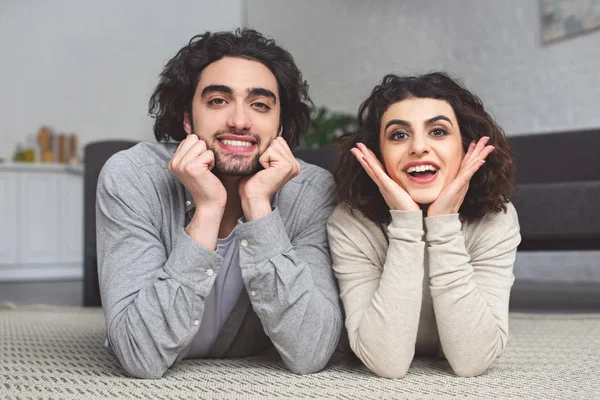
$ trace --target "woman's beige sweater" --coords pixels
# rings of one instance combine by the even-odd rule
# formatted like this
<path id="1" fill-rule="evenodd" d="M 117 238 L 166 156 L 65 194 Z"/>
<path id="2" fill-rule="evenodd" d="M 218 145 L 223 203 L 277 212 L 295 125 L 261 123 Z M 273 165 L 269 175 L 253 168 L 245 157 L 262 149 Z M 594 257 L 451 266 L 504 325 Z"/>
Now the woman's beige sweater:
<path id="1" fill-rule="evenodd" d="M 391 222 L 387 228 L 368 219 L 358 211 L 352 212 L 344 205 L 340 203 L 329 219 L 328 232 L 334 271 L 340 285 L 340 295 L 346 312 L 346 324 L 351 348 L 367 367 L 380 376 L 399 379 L 405 375 L 415 355 L 444 355 L 457 376 L 473 376 L 483 373 L 506 347 L 508 335 L 508 311 L 510 291 L 514 280 L 513 269 L 517 246 L 520 242 L 519 224 L 516 211 L 510 203 L 506 213 L 490 214 L 471 222 L 461 222 L 457 214 L 423 218 L 422 211 L 391 211 Z"/>

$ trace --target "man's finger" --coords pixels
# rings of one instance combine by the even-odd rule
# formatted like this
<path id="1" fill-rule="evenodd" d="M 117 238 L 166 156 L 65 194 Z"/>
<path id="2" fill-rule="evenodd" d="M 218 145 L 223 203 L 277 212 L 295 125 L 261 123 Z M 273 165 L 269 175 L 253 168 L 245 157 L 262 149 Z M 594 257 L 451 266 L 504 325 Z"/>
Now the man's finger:
<path id="1" fill-rule="evenodd" d="M 194 140 L 198 141 L 198 137 L 195 135 L 188 135 L 185 139 L 180 142 L 171 160 L 170 165 L 178 165 L 181 160 L 186 153 L 189 148 L 194 144 Z"/>
<path id="2" fill-rule="evenodd" d="M 273 140 L 270 146 L 277 150 L 280 155 L 289 162 L 291 163 L 295 161 L 295 158 L 293 154 L 286 141 L 281 137 L 278 137 L 274 140 Z"/>
<path id="3" fill-rule="evenodd" d="M 196 140 L 192 146 L 188 148 L 185 154 L 183 155 L 182 160 L 183 163 L 187 163 L 191 162 L 203 153 L 207 151 L 207 147 L 206 143 L 202 140 Z"/>
<path id="4" fill-rule="evenodd" d="M 188 164 L 185 166 L 191 171 L 197 172 L 206 168 L 210 170 L 214 167 L 214 154 L 211 150 L 207 150 L 201 154 Z"/>

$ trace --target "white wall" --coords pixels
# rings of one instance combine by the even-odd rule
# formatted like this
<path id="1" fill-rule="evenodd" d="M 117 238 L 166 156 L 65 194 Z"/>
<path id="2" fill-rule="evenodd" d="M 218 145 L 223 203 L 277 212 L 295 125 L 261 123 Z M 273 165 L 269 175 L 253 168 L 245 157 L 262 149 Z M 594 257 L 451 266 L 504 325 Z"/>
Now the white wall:
<path id="1" fill-rule="evenodd" d="M 180 0 L 168 1 L 118 0 L 0 0 L 0 158 L 11 158 L 17 142 L 23 142 L 26 135 L 36 133 L 41 125 L 50 125 L 55 131 L 74 132 L 80 136 L 80 149 L 86 142 L 110 138 L 124 138 L 138 140 L 153 140 L 152 120 L 148 115 L 148 101 L 164 64 L 194 35 L 209 30 L 221 30 L 232 29 L 243 24 L 244 0 Z"/>
<path id="2" fill-rule="evenodd" d="M 297 2 L 273 0 L 249 0 L 245 24 L 273 37 L 294 56 L 310 86 L 311 95 L 316 105 L 326 105 L 334 110 L 356 112 L 359 105 L 386 73 L 407 74 L 444 70 L 461 79 L 471 91 L 480 96 L 486 106 L 509 135 L 600 127 L 600 31 L 594 31 L 548 45 L 541 44 L 539 0 L 306 0 Z M 600 251 L 583 252 L 519 252 L 514 274 L 521 280 L 572 281 L 600 282 L 600 271 L 597 267 Z"/>
<path id="3" fill-rule="evenodd" d="M 600 30 L 548 45 L 541 45 L 539 4 L 538 0 L 404 0 L 307 0 L 298 2 L 271 0 L 251 0 L 247 13 L 247 24 L 274 37 L 293 54 L 310 85 L 313 99 L 317 105 L 326 105 L 333 109 L 355 112 L 375 84 L 387 73 L 406 74 L 445 70 L 462 79 L 469 89 L 479 95 L 509 135 L 600 127 Z"/>

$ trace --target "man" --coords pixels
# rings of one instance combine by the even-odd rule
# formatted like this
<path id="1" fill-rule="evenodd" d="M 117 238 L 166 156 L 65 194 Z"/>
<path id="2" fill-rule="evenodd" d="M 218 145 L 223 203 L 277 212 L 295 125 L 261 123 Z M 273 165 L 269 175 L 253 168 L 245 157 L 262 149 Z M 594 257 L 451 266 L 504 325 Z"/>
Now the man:
<path id="1" fill-rule="evenodd" d="M 256 354 L 273 345 L 291 371 L 302 374 L 318 371 L 326 365 L 338 342 L 343 321 L 327 243 L 326 222 L 335 205 L 332 175 L 324 170 L 295 159 L 290 149 L 298 144 L 298 135 L 309 126 L 308 88 L 289 53 L 253 30 L 197 35 L 167 63 L 150 101 L 150 113 L 156 118 L 154 130 L 158 143 L 143 143 L 113 156 L 105 165 L 99 179 L 97 197 L 97 231 L 100 286 L 110 345 L 125 369 L 136 377 L 159 378 L 177 361 L 185 358 L 243 356 Z"/>

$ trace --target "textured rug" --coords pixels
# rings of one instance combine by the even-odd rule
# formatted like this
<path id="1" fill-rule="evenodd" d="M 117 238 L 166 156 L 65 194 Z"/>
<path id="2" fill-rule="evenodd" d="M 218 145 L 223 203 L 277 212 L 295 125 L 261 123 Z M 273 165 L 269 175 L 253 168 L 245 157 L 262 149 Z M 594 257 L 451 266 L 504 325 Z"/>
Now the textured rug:
<path id="1" fill-rule="evenodd" d="M 241 359 L 197 360 L 184 361 L 173 368 L 160 380 L 141 380 L 128 377 L 115 358 L 102 347 L 104 336 L 104 319 L 101 310 L 78 308 L 23 308 L 5 309 L 0 309 L 0 399 L 75 399 L 98 398 L 141 399 L 207 399 L 258 398 L 339 399 L 426 399 L 463 398 L 494 399 L 589 399 L 600 398 L 600 315 L 567 315 L 511 314 L 511 338 L 507 351 L 484 375 L 474 378 L 454 377 L 446 361 L 434 359 L 416 359 L 406 377 L 400 381 L 375 377 L 355 358 L 346 354 L 335 354 L 328 367 L 320 373 L 302 376 L 292 374 L 272 355 Z"/>

